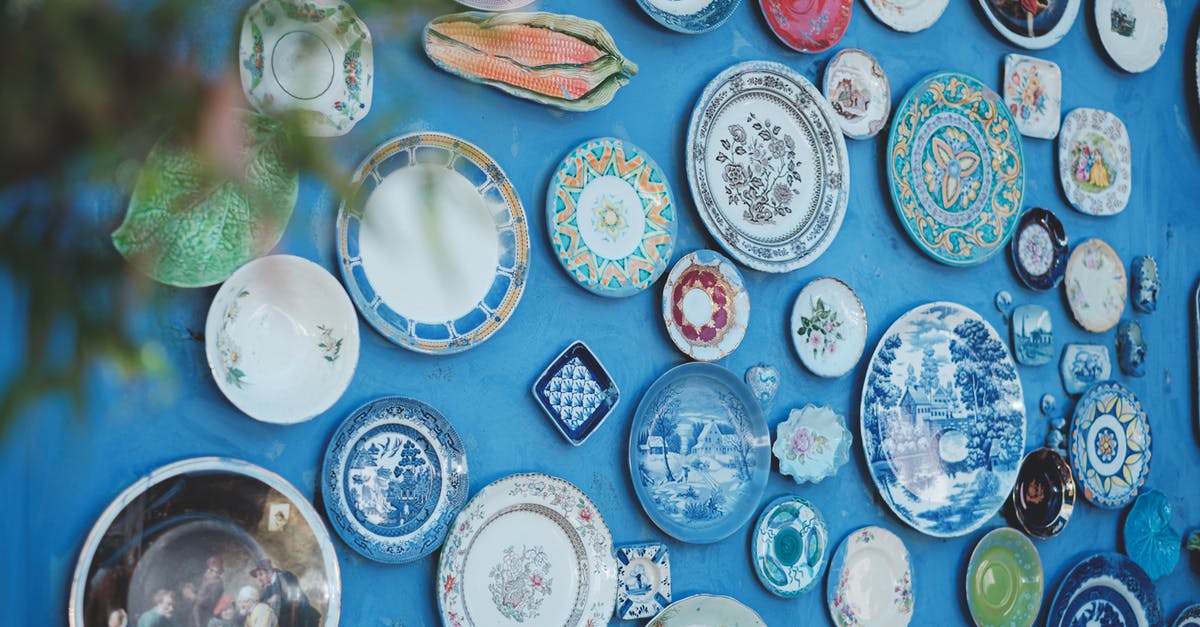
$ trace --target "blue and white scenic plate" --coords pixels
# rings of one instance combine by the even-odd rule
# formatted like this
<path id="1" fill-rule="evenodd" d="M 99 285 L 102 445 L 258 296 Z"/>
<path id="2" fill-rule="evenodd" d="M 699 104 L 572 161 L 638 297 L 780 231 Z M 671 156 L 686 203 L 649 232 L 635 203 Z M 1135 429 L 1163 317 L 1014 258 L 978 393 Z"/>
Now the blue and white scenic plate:
<path id="1" fill-rule="evenodd" d="M 1075 22 L 1082 0 L 1045 0 L 1034 4 L 1037 8 L 1036 12 L 1031 12 L 1026 9 L 1027 4 L 1018 0 L 979 0 L 984 12 L 998 33 L 1014 44 L 1029 49 L 1044 49 L 1056 44 L 1069 32 Z"/>
<path id="2" fill-rule="evenodd" d="M 669 370 L 650 386 L 639 404 L 632 422 L 628 453 L 632 481 L 639 500 L 646 513 L 662 531 L 684 542 L 701 544 L 719 541 L 741 528 L 756 512 L 770 471 L 770 433 L 758 401 L 742 380 L 721 366 L 705 363 L 687 363 Z"/>
<path id="3" fill-rule="evenodd" d="M 1161 608 L 1154 584 L 1131 559 L 1116 553 L 1100 553 L 1085 559 L 1070 570 L 1058 588 L 1047 617 L 1047 627 L 1157 627 L 1163 621 Z"/>
<path id="4" fill-rule="evenodd" d="M 977 77 L 957 72 L 941 72 L 927 76 L 910 90 L 894 114 L 887 151 L 887 171 L 893 202 L 902 225 L 917 246 L 935 260 L 953 266 L 970 266 L 982 263 L 1003 248 L 1015 231 L 1022 208 L 1025 177 L 1022 137 L 1003 99 Z"/>
<path id="5" fill-rule="evenodd" d="M 352 193 L 340 204 L 337 221 L 339 266 L 349 294 L 364 318 L 382 335 L 399 346 L 422 353 L 448 354 L 467 350 L 490 338 L 512 315 L 523 293 L 529 262 L 529 235 L 524 209 L 514 186 L 496 162 L 479 148 L 459 138 L 441 133 L 425 132 L 396 137 L 379 147 L 360 165 L 355 176 Z"/>
<path id="6" fill-rule="evenodd" d="M 797 496 L 784 496 L 773 501 L 764 509 L 757 522 L 752 539 L 751 560 L 759 580 L 771 592 L 781 597 L 792 598 L 807 592 L 819 581 L 828 553 L 828 530 L 822 517 L 812 502 Z"/>
<path id="7" fill-rule="evenodd" d="M 1140 403 L 1131 391 L 1115 380 L 1094 384 L 1076 404 L 1069 439 L 1071 464 L 1076 481 L 1089 501 L 1102 508 L 1119 509 L 1133 501 L 1148 474 L 1151 457 L 1151 434 L 1148 419 Z"/>
<path id="8" fill-rule="evenodd" d="M 727 21 L 740 4 L 742 0 L 637 0 L 640 7 L 652 18 L 667 28 L 685 34 L 700 34 L 716 29 Z"/>
<path id="9" fill-rule="evenodd" d="M 1021 383 L 1012 356 L 995 329 L 973 310 L 951 302 L 936 302 L 914 308 L 897 320 L 882 337 L 870 362 L 861 400 L 861 435 L 868 468 L 881 495 L 897 516 L 917 530 L 936 537 L 960 536 L 979 528 L 1000 509 L 1015 484 L 1025 445 L 1025 410 Z"/>
<path id="10" fill-rule="evenodd" d="M 1172 627 L 1200 627 L 1200 604 L 1194 604 L 1183 609 L 1176 617 L 1171 626 Z"/>
<path id="11" fill-rule="evenodd" d="M 441 546 L 451 522 L 466 501 L 469 487 L 465 449 L 456 431 L 443 415 L 423 402 L 403 397 L 387 397 L 366 404 L 353 412 L 332 435 L 324 459 L 321 484 L 326 512 L 333 527 L 346 543 L 365 557 L 385 563 L 407 563 L 429 554 Z"/>
<path id="12" fill-rule="evenodd" d="M 647 288 L 657 280 L 666 269 L 672 254 L 676 230 L 676 209 L 668 182 L 662 170 L 644 151 L 630 143 L 614 138 L 600 138 L 583 143 L 568 154 L 551 178 L 547 195 L 547 228 L 554 253 L 569 275 L 584 288 L 599 295 L 617 297 L 629 296 Z"/>

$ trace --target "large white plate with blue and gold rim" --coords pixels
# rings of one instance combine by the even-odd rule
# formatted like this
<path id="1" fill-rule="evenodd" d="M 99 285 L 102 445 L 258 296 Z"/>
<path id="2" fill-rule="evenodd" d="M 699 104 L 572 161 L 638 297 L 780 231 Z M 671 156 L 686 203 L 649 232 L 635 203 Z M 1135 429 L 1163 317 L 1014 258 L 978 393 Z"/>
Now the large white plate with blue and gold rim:
<path id="1" fill-rule="evenodd" d="M 716 29 L 727 21 L 740 4 L 742 0 L 637 0 L 640 7 L 652 18 L 666 28 L 685 34 L 700 34 Z"/>
<path id="2" fill-rule="evenodd" d="M 1046 627 L 1088 627 L 1092 625 L 1130 627 L 1159 627 L 1163 621 L 1162 612 L 1155 585 L 1140 567 L 1124 555 L 1109 552 L 1092 555 L 1072 567 L 1059 585 L 1046 618 Z"/>
<path id="3" fill-rule="evenodd" d="M 904 627 L 912 620 L 915 604 L 913 569 L 908 551 L 902 540 L 888 529 L 876 526 L 869 526 L 855 530 L 841 542 L 830 561 L 826 592 L 826 602 L 833 624 L 838 627 Z"/>
<path id="4" fill-rule="evenodd" d="M 809 80 L 783 64 L 767 61 L 747 61 L 727 68 L 707 85 L 693 112 L 687 137 L 686 164 L 690 188 L 705 227 L 732 258 L 753 269 L 769 272 L 787 272 L 811 264 L 829 247 L 839 230 L 846 211 L 850 180 L 847 153 L 836 115 L 818 89 Z"/>
<path id="5" fill-rule="evenodd" d="M 1069 440 L 1070 459 L 1074 476 L 1084 495 L 1091 503 L 1106 509 L 1121 509 L 1133 501 L 1149 473 L 1151 457 L 1151 433 L 1149 421 L 1137 397 L 1125 386 L 1115 381 L 1093 384 L 1076 404 L 1071 424 Z"/>
<path id="6" fill-rule="evenodd" d="M 1042 49 L 1052 46 L 1065 37 L 1075 22 L 1082 0 L 1044 0 L 1040 2 L 1030 3 L 1019 0 L 979 0 L 981 7 L 997 32 L 1010 42 L 1028 49 Z"/>
<path id="7" fill-rule="evenodd" d="M 577 487 L 564 479 L 544 474 L 515 474 L 493 482 L 476 494 L 456 518 L 440 554 L 435 588 L 443 624 L 465 627 L 570 627 L 609 624 L 616 601 L 617 582 L 611 534 L 595 504 Z"/>
<path id="8" fill-rule="evenodd" d="M 1010 351 L 994 328 L 973 310 L 953 302 L 936 302 L 916 307 L 902 316 L 884 333 L 873 355 L 863 387 L 860 428 L 866 462 L 880 495 L 899 518 L 922 533 L 937 537 L 957 537 L 977 529 L 999 511 L 1014 486 L 1024 451 L 1026 418 L 1021 384 Z"/>
<path id="9" fill-rule="evenodd" d="M 675 602 L 666 608 L 648 623 L 646 627 L 766 627 L 765 621 L 753 610 L 731 597 L 703 594 L 698 594 Z"/>
<path id="10" fill-rule="evenodd" d="M 180 591 L 186 586 L 203 591 L 221 585 L 227 592 L 256 583 L 250 573 L 268 561 L 272 569 L 290 574 L 298 582 L 309 609 L 302 609 L 316 627 L 336 627 L 339 623 L 341 599 L 340 572 L 336 553 L 323 521 L 304 495 L 279 475 L 244 461 L 215 457 L 187 459 L 158 468 L 126 488 L 105 509 L 85 539 L 72 579 L 67 616 L 69 627 L 97 627 L 132 624 L 135 617 L 171 613 L 165 606 L 174 605 L 178 616 L 185 600 Z M 202 615 L 212 616 L 210 606 L 203 607 Z M 154 599 L 164 589 L 171 595 Z"/>
<path id="11" fill-rule="evenodd" d="M 872 13 L 882 22 L 889 27 L 897 31 L 910 33 L 921 31 L 928 28 L 938 21 L 949 4 L 949 0 L 863 0 Z"/>
<path id="12" fill-rule="evenodd" d="M 511 316 L 523 294 L 529 263 L 529 235 L 524 209 L 512 182 L 491 157 L 465 140 L 443 133 L 423 132 L 396 137 L 379 147 L 357 168 L 351 196 L 340 204 L 337 222 L 339 266 L 350 296 L 367 322 L 393 343 L 416 352 L 442 354 L 461 352 L 480 344 L 496 333 Z"/>

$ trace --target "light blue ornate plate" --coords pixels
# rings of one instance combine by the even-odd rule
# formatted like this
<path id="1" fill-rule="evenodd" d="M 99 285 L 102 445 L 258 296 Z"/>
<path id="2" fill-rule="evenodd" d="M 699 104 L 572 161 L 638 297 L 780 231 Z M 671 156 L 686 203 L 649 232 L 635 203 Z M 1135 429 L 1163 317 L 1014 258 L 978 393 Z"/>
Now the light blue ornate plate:
<path id="1" fill-rule="evenodd" d="M 1099 507 L 1111 509 L 1122 508 L 1132 502 L 1148 474 L 1151 457 L 1151 434 L 1148 419 L 1138 400 L 1132 392 L 1115 380 L 1092 385 L 1076 405 L 1070 431 L 1070 458 L 1074 475 L 1086 498 Z"/>
<path id="2" fill-rule="evenodd" d="M 937 537 L 960 536 L 980 527 L 999 510 L 1014 487 L 1025 444 L 1025 412 L 1021 383 L 1009 351 L 993 327 L 972 310 L 956 303 L 940 302 L 918 306 L 897 320 L 881 338 L 869 367 L 861 402 L 861 434 L 867 464 L 879 492 L 897 516 L 919 531 Z"/>
<path id="3" fill-rule="evenodd" d="M 725 368 L 708 363 L 689 363 L 671 369 L 650 386 L 638 406 L 631 427 L 628 453 L 631 476 L 637 497 L 649 517 L 664 532 L 684 542 L 701 544 L 719 541 L 741 528 L 755 513 L 770 471 L 770 434 L 758 401 L 744 383 Z"/>
<path id="4" fill-rule="evenodd" d="M 466 501 L 469 487 L 465 448 L 454 428 L 438 411 L 423 402 L 403 397 L 388 397 L 371 402 L 354 411 L 331 437 L 324 459 L 321 483 L 325 508 L 332 526 L 347 544 L 365 557 L 385 563 L 406 563 L 428 555 L 441 546 L 451 522 Z"/>
<path id="5" fill-rule="evenodd" d="M 781 597 L 792 598 L 807 592 L 818 582 L 826 561 L 828 546 L 828 530 L 819 512 L 812 503 L 798 496 L 785 496 L 772 501 L 763 511 L 758 520 L 752 539 L 751 559 L 758 578 L 769 591 Z"/>
<path id="6" fill-rule="evenodd" d="M 358 168 L 349 198 L 340 204 L 337 222 L 339 265 L 348 293 L 367 322 L 393 343 L 418 352 L 444 354 L 464 351 L 490 338 L 511 317 L 523 293 L 529 261 L 529 235 L 523 206 L 510 180 L 491 157 L 467 141 L 445 134 L 426 132 L 396 137 L 376 149 Z"/>
<path id="7" fill-rule="evenodd" d="M 569 275 L 585 289 L 602 296 L 623 297 L 639 292 L 654 283 L 666 269 L 672 254 L 676 229 L 676 210 L 669 185 L 661 169 L 644 151 L 630 143 L 614 138 L 602 138 L 585 142 L 569 153 L 552 176 L 547 195 L 547 228 L 555 254 Z"/>
<path id="8" fill-rule="evenodd" d="M 1162 613 L 1155 586 L 1141 569 L 1130 558 L 1114 553 L 1100 553 L 1085 559 L 1070 570 L 1058 588 L 1047 617 L 1046 627 L 1154 627 L 1162 624 Z"/>
<path id="9" fill-rule="evenodd" d="M 652 18 L 667 28 L 685 34 L 700 34 L 716 29 L 726 22 L 740 4 L 742 0 L 637 0 L 641 8 Z"/>
<path id="10" fill-rule="evenodd" d="M 1004 247 L 1015 230 L 1022 209 L 1025 175 L 1022 140 L 1015 121 L 1000 96 L 974 76 L 956 72 L 941 72 L 926 77 L 910 90 L 894 114 L 887 151 L 887 172 L 895 209 L 907 233 L 921 250 L 936 260 L 954 267 L 981 264 Z"/>

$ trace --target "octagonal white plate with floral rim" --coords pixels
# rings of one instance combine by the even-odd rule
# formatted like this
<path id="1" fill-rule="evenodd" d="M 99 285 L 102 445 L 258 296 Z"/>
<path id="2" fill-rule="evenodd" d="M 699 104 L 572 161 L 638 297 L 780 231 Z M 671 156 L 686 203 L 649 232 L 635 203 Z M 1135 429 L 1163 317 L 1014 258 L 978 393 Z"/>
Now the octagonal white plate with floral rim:
<path id="1" fill-rule="evenodd" d="M 1069 444 L 1070 459 L 1075 478 L 1086 498 L 1092 503 L 1102 508 L 1117 509 L 1123 508 L 1134 500 L 1150 471 L 1151 451 L 1151 433 L 1149 421 L 1137 397 L 1123 385 L 1114 380 L 1093 385 L 1077 403 L 1072 419 Z"/>
<path id="2" fill-rule="evenodd" d="M 798 294 L 792 308 L 789 333 L 795 350 L 805 367 L 818 376 L 832 378 L 843 376 L 855 367 L 863 353 L 867 337 L 867 317 L 861 302 L 852 288 L 836 278 L 822 277 L 807 284 Z"/>
<path id="3" fill-rule="evenodd" d="M 915 602 L 912 567 L 908 552 L 902 540 L 889 530 L 874 525 L 855 530 L 841 543 L 830 561 L 826 593 L 826 603 L 833 622 L 837 627 L 904 627 L 912 620 Z"/>
<path id="4" fill-rule="evenodd" d="M 879 20 L 892 29 L 902 32 L 913 33 L 927 29 L 939 20 L 951 0 L 863 0 L 866 5 Z"/>
<path id="5" fill-rule="evenodd" d="M 979 0 L 981 7 L 997 32 L 1010 42 L 1028 49 L 1043 49 L 1054 45 L 1067 35 L 1075 22 L 1082 0 L 1042 0 L 1034 3 L 1024 2 L 1020 0 Z"/>
<path id="6" fill-rule="evenodd" d="M 1068 113 L 1063 122 L 1059 136 L 1058 165 L 1060 182 L 1070 204 L 1081 213 L 1099 216 L 1116 215 L 1124 210 L 1130 197 L 1132 185 L 1132 172 L 1130 139 L 1124 123 L 1112 113 L 1096 109 L 1078 108 Z"/>
<path id="7" fill-rule="evenodd" d="M 714 361 L 729 355 L 740 345 L 749 322 L 750 308 L 749 294 L 736 267 L 721 254 L 708 250 L 699 250 L 685 255 L 676 262 L 664 284 L 662 305 L 663 317 L 669 337 L 680 351 L 697 361 Z"/>
<path id="8" fill-rule="evenodd" d="M 765 621 L 753 610 L 731 597 L 703 594 L 685 598 L 670 605 L 648 623 L 645 627 L 766 627 Z"/>
<path id="9" fill-rule="evenodd" d="M 515 474 L 496 481 L 479 491 L 459 514 L 442 549 L 438 565 L 436 591 L 442 623 L 448 627 L 581 627 L 587 625 L 606 625 L 612 617 L 616 599 L 617 582 L 611 534 L 595 504 L 574 484 L 549 474 Z"/>
<path id="10" fill-rule="evenodd" d="M 1155 65 L 1163 53 L 1168 37 L 1168 13 L 1164 0 L 1095 0 L 1095 20 L 1102 44 L 1113 61 L 1122 69 L 1131 73 L 1145 72 Z"/>
<path id="11" fill-rule="evenodd" d="M 1095 333 L 1103 333 L 1117 325 L 1125 309 L 1128 289 L 1127 275 L 1123 262 L 1114 250 L 1103 240 L 1091 238 L 1073 247 L 1068 261 L 1063 284 L 1067 294 L 1068 305 L 1074 318 L 1081 327 Z"/>
<path id="12" fill-rule="evenodd" d="M 865 139 L 875 136 L 885 125 L 891 110 L 891 100 L 890 83 L 878 61 L 866 51 L 858 48 L 846 48 L 837 53 L 828 63 L 823 76 L 822 91 L 837 115 L 837 119 L 842 132 L 851 139 Z"/>
<path id="13" fill-rule="evenodd" d="M 769 272 L 787 272 L 811 264 L 828 248 L 840 229 L 849 197 L 849 162 L 837 116 L 817 88 L 804 77 L 783 64 L 766 61 L 746 61 L 726 69 L 707 85 L 693 112 L 688 132 L 686 168 L 692 194 L 705 227 L 733 259 L 754 269 Z"/>

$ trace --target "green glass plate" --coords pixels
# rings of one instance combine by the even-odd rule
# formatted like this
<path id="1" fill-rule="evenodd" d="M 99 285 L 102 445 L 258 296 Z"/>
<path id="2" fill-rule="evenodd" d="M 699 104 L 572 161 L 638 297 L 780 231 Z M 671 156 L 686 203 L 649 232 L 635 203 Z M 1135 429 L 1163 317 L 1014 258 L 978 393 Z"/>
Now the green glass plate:
<path id="1" fill-rule="evenodd" d="M 966 578 L 966 590 L 969 609 L 975 624 L 984 627 L 1029 627 L 1036 621 L 1043 598 L 1043 573 L 1039 554 L 1031 541 L 1023 534 L 1011 528 L 999 528 L 988 533 L 979 542 L 971 555 Z"/>

